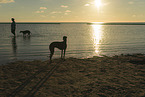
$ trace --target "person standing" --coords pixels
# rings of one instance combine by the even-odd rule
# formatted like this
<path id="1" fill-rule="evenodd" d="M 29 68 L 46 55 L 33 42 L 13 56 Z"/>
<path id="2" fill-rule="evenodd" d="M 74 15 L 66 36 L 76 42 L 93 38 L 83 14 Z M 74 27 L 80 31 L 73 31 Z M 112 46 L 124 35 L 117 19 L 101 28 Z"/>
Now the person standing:
<path id="1" fill-rule="evenodd" d="M 15 34 L 13 35 L 15 36 L 16 25 L 15 20 L 14 18 L 11 18 L 12 21 L 11 26 L 11 33 Z"/>

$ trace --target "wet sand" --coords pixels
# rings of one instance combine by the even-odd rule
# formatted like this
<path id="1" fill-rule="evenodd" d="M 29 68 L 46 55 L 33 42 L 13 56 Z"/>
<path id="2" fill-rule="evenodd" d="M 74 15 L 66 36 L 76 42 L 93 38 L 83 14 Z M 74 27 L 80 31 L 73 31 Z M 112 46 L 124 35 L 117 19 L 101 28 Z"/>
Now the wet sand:
<path id="1" fill-rule="evenodd" d="M 60 59 L 54 59 L 52 63 L 50 64 L 46 61 L 35 60 L 33 61 L 19 61 L 0 66 L 0 95 L 1 97 L 10 96 L 21 97 L 25 96 L 46 97 L 76 97 L 74 96 L 81 97 L 107 97 L 111 96 L 118 97 L 126 96 L 131 97 L 141 97 L 145 96 L 145 56 L 141 54 L 136 54 L 132 55 L 122 55 L 110 57 L 106 56 L 100 57 L 86 58 L 88 59 L 67 58 L 64 62 Z"/>

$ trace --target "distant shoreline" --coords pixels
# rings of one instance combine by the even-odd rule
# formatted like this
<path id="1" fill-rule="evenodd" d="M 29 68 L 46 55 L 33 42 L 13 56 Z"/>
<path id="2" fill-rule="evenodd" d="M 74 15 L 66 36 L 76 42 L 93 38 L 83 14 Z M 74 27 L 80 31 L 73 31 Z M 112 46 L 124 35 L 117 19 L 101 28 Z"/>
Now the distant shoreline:
<path id="1" fill-rule="evenodd" d="M 18 22 L 15 24 L 81 24 L 94 25 L 145 25 L 145 22 Z M 11 22 L 0 22 L 0 24 L 11 24 Z"/>

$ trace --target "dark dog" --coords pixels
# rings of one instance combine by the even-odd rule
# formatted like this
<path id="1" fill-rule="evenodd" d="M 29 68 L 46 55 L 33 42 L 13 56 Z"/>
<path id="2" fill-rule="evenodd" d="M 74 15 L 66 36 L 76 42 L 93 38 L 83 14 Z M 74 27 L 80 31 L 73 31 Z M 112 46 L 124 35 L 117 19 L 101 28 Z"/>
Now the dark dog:
<path id="1" fill-rule="evenodd" d="M 52 58 L 52 57 L 54 53 L 54 48 L 57 48 L 61 50 L 61 59 L 63 55 L 64 60 L 65 58 L 65 53 L 67 46 L 67 37 L 65 36 L 63 36 L 63 41 L 61 42 L 53 42 L 49 45 L 50 55 L 50 63 Z M 63 54 L 63 50 L 64 52 L 64 57 Z"/>
<path id="2" fill-rule="evenodd" d="M 30 36 L 31 32 L 28 30 L 24 30 L 26 31 L 20 31 L 20 33 L 23 33 L 23 36 L 26 36 L 26 34 Z"/>

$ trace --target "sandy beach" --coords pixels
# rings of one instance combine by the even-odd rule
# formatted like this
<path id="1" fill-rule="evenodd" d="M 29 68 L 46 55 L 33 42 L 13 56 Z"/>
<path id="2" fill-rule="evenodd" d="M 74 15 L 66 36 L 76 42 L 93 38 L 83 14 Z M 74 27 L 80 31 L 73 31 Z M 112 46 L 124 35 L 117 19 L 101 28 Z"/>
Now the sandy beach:
<path id="1" fill-rule="evenodd" d="M 54 59 L 52 63 L 51 64 L 47 61 L 33 60 L 35 61 L 19 61 L 0 66 L 0 96 L 3 97 L 9 96 L 22 97 L 28 97 L 32 96 L 39 97 L 107 97 L 111 96 L 116 97 L 141 97 L 145 96 L 145 56 L 141 54 L 136 54 L 132 55 L 118 55 L 111 57 L 106 56 L 100 57 L 87 58 L 87 59 L 68 58 L 64 61 L 60 59 Z"/>

